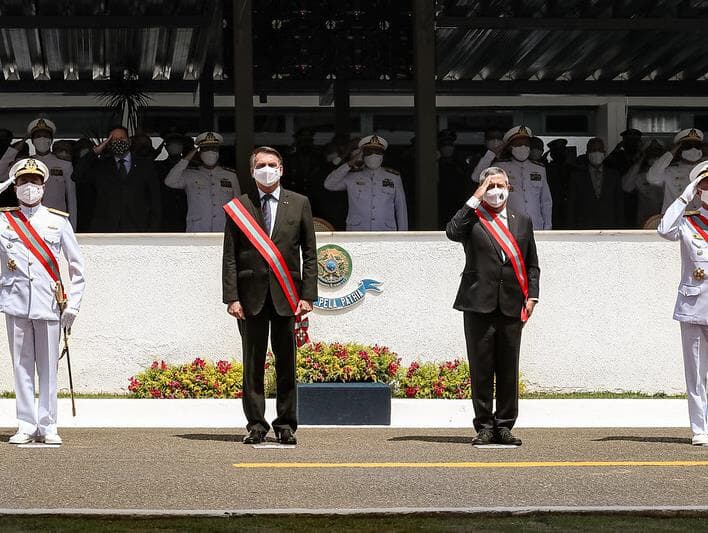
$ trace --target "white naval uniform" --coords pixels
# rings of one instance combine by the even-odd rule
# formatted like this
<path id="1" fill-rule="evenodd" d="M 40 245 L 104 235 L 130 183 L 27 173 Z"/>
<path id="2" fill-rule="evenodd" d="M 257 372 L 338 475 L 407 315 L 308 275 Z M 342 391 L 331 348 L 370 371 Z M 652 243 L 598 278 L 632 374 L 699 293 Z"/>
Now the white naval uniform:
<path id="1" fill-rule="evenodd" d="M 347 231 L 408 231 L 408 221 L 406 201 L 401 176 L 382 167 L 371 169 L 364 166 L 361 170 L 354 170 L 346 163 L 331 172 L 324 181 L 324 187 L 331 191 L 347 191 L 348 199 Z"/>
<path id="2" fill-rule="evenodd" d="M 669 206 L 658 227 L 658 233 L 666 239 L 674 241 L 681 240 L 681 259 L 682 263 L 681 276 L 673 318 L 680 322 L 683 348 L 684 367 L 688 398 L 688 404 L 691 427 L 694 435 L 708 434 L 708 405 L 706 383 L 708 376 L 708 243 L 702 238 L 684 215 L 687 206 L 684 200 L 679 197 Z M 700 269 L 705 273 L 706 279 L 696 279 L 693 273 Z M 708 218 L 708 211 L 702 208 L 699 213 Z"/>
<path id="3" fill-rule="evenodd" d="M 46 270 L 24 244 L 9 224 L 4 213 L 0 213 L 0 309 L 6 316 L 9 345 L 13 363 L 19 432 L 41 436 L 57 433 L 57 377 L 60 336 L 60 311 L 55 298 L 54 283 Z M 68 300 L 67 307 L 78 311 L 85 286 L 83 259 L 71 225 L 66 217 L 49 211 L 46 207 L 40 205 L 34 208 L 22 207 L 22 211 L 57 258 L 62 251 L 69 265 L 70 284 L 65 282 Z M 35 410 L 35 364 L 39 380 L 39 410 Z"/>
<path id="4" fill-rule="evenodd" d="M 42 204 L 47 207 L 57 209 L 69 213 L 72 226 L 76 228 L 77 218 L 77 210 L 76 189 L 74 181 L 72 180 L 73 166 L 71 162 L 57 158 L 52 152 L 42 155 L 36 154 L 32 157 L 46 164 L 50 174 L 46 184 Z M 10 146 L 0 160 L 0 177 L 3 181 L 8 178 L 9 169 L 17 157 L 18 151 Z"/>
<path id="5" fill-rule="evenodd" d="M 662 209 L 662 213 L 665 213 L 670 205 L 680 196 L 689 183 L 689 175 L 692 169 L 703 161 L 700 160 L 694 163 L 689 163 L 681 160 L 676 163 L 672 163 L 674 156 L 671 152 L 666 152 L 654 162 L 654 164 L 648 169 L 646 178 L 648 183 L 654 185 L 663 187 L 664 193 L 664 197 Z M 689 209 L 698 209 L 701 203 L 695 200 L 689 204 Z"/>
<path id="6" fill-rule="evenodd" d="M 202 166 L 196 169 L 188 168 L 189 160 L 181 159 L 170 171 L 163 182 L 169 187 L 177 189 L 185 189 L 188 206 L 186 226 L 186 232 L 223 232 L 226 220 L 223 206 L 240 195 L 240 186 L 235 172 L 217 165 L 212 170 Z"/>
<path id="7" fill-rule="evenodd" d="M 522 162 L 512 158 L 508 160 L 495 160 L 496 154 L 489 149 L 479 161 L 472 173 L 472 179 L 477 182 L 482 171 L 491 166 L 501 167 L 508 175 L 510 183 L 513 188 L 509 195 L 509 207 L 513 212 L 525 214 L 531 218 L 534 230 L 552 230 L 552 198 L 547 180 L 546 170 L 543 164 L 528 159 Z"/>

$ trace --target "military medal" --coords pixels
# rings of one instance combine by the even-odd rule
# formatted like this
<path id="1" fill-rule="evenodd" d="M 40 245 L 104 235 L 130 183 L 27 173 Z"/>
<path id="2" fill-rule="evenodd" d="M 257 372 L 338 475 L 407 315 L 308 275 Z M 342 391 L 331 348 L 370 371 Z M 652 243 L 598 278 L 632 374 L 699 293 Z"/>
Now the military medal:
<path id="1" fill-rule="evenodd" d="M 693 275 L 694 279 L 699 280 L 704 280 L 705 278 L 705 272 L 703 268 L 696 268 L 693 273 Z"/>
<path id="2" fill-rule="evenodd" d="M 7 265 L 7 266 L 9 270 L 14 272 L 17 268 L 17 265 L 14 259 L 9 259 Z"/>

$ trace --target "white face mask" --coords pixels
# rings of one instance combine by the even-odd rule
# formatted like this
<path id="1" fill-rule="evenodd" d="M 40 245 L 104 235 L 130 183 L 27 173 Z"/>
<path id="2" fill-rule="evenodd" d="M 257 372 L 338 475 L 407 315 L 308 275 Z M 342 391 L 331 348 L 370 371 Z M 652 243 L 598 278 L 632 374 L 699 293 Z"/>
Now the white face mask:
<path id="1" fill-rule="evenodd" d="M 531 149 L 530 151 L 530 155 L 529 157 L 533 160 L 540 160 L 543 154 L 543 150 L 539 149 Z"/>
<path id="2" fill-rule="evenodd" d="M 219 153 L 214 151 L 207 151 L 205 152 L 201 152 L 200 155 L 201 160 L 206 166 L 210 167 L 215 166 L 219 158 Z"/>
<path id="3" fill-rule="evenodd" d="M 491 140 L 487 140 L 485 144 L 487 148 L 488 149 L 493 151 L 505 143 L 500 139 L 489 139 Z"/>
<path id="4" fill-rule="evenodd" d="M 337 152 L 333 152 L 328 154 L 327 153 L 326 160 L 334 165 L 338 165 L 343 161 Z"/>
<path id="5" fill-rule="evenodd" d="M 519 161 L 523 161 L 527 160 L 530 154 L 530 146 L 517 146 L 513 147 L 511 151 L 514 158 Z"/>
<path id="6" fill-rule="evenodd" d="M 44 186 L 31 183 L 25 183 L 25 184 L 18 186 L 16 192 L 17 198 L 24 204 L 29 205 L 33 205 L 42 200 L 44 193 Z"/>
<path id="7" fill-rule="evenodd" d="M 681 153 L 681 157 L 685 160 L 691 162 L 695 162 L 702 158 L 703 154 L 702 150 L 697 148 L 692 148 L 687 150 L 683 150 Z"/>
<path id="8" fill-rule="evenodd" d="M 382 163 L 383 159 L 383 155 L 377 154 L 372 154 L 364 157 L 364 162 L 366 166 L 370 169 L 376 169 L 380 167 Z"/>
<path id="9" fill-rule="evenodd" d="M 51 139 L 46 137 L 38 137 L 31 140 L 34 146 L 37 153 L 43 154 L 49 151 L 51 146 Z"/>
<path id="10" fill-rule="evenodd" d="M 595 152 L 590 152 L 587 156 L 590 164 L 597 167 L 601 165 L 605 158 L 605 153 L 603 152 L 593 151 Z"/>
<path id="11" fill-rule="evenodd" d="M 174 157 L 178 156 L 181 154 L 182 150 L 183 147 L 181 143 L 170 143 L 166 145 L 166 150 L 169 156 Z"/>
<path id="12" fill-rule="evenodd" d="M 508 196 L 508 189 L 498 188 L 493 188 L 486 191 L 483 198 L 486 203 L 495 208 L 499 207 L 504 204 Z"/>
<path id="13" fill-rule="evenodd" d="M 259 168 L 255 168 L 253 171 L 253 176 L 256 181 L 262 185 L 269 187 L 275 184 L 279 181 L 281 177 L 280 171 L 278 168 L 267 166 Z"/>

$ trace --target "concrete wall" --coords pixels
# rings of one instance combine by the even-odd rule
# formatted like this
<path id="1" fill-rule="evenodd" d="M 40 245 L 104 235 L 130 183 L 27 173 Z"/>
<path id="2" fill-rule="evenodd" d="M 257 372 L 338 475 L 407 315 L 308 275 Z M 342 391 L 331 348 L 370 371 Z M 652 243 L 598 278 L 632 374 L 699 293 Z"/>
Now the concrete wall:
<path id="1" fill-rule="evenodd" d="M 537 236 L 541 265 L 541 302 L 524 333 L 521 364 L 523 376 L 531 389 L 550 391 L 592 390 L 681 392 L 684 388 L 678 326 L 671 318 L 679 271 L 679 246 L 661 240 L 652 232 L 539 232 Z M 88 290 L 72 336 L 72 358 L 76 388 L 85 391 L 124 391 L 129 377 L 155 358 L 178 362 L 195 358 L 240 358 L 240 342 L 235 321 L 226 314 L 221 299 L 221 235 L 83 235 L 79 238 L 87 263 Z M 347 312 L 331 313 L 318 312 L 311 319 L 311 336 L 317 340 L 387 344 L 407 361 L 417 358 L 439 360 L 465 356 L 461 314 L 451 309 L 464 259 L 461 245 L 447 241 L 442 233 L 318 234 L 318 244 L 337 243 L 349 251 L 353 260 L 353 274 L 348 284 L 335 290 L 320 289 L 323 296 L 349 293 L 363 277 L 383 281 L 382 294 L 371 294 Z M 11 368 L 6 342 L 0 346 L 6 364 L 0 365 L 0 390 L 12 390 Z M 60 375 L 65 387 L 67 374 L 62 363 Z"/>

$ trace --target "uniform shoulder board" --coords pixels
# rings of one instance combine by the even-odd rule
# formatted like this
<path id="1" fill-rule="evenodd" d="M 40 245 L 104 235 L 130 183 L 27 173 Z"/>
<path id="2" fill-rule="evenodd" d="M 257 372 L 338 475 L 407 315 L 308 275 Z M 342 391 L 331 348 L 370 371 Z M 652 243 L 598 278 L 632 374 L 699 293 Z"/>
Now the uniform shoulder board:
<path id="1" fill-rule="evenodd" d="M 19 207 L 0 207 L 0 212 L 7 212 L 16 211 L 20 209 Z"/>
<path id="2" fill-rule="evenodd" d="M 387 167 L 383 167 L 386 171 L 395 175 L 400 175 L 400 171 Z"/>
<path id="3" fill-rule="evenodd" d="M 221 167 L 225 170 L 233 173 L 236 173 L 236 170 L 230 167 Z"/>
<path id="4" fill-rule="evenodd" d="M 541 167 L 545 168 L 545 165 L 541 162 L 532 160 L 528 160 L 532 163 Z"/>
<path id="5" fill-rule="evenodd" d="M 513 159 L 509 158 L 495 158 L 493 161 L 493 163 L 509 162 Z"/>
<path id="6" fill-rule="evenodd" d="M 51 208 L 47 208 L 48 210 L 49 211 L 55 214 L 68 218 L 71 215 L 68 213 L 57 209 Z"/>
<path id="7" fill-rule="evenodd" d="M 684 214 L 685 217 L 687 217 L 699 214 L 700 212 L 696 210 L 692 210 L 690 211 L 686 211 Z"/>

